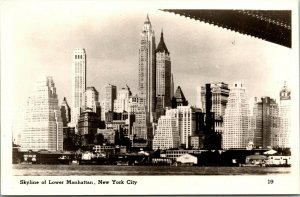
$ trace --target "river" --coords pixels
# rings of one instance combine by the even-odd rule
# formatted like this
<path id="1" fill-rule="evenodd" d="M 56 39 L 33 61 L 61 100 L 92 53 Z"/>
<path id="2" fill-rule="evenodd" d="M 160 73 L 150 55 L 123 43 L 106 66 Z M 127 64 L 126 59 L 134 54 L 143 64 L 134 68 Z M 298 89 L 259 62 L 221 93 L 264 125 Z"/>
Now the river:
<path id="1" fill-rule="evenodd" d="M 132 175 L 136 176 L 145 175 L 266 175 L 287 174 L 291 172 L 291 167 L 211 167 L 189 166 L 128 166 L 106 165 L 39 165 L 13 164 L 13 174 L 17 176 L 85 176 L 108 175 Z"/>

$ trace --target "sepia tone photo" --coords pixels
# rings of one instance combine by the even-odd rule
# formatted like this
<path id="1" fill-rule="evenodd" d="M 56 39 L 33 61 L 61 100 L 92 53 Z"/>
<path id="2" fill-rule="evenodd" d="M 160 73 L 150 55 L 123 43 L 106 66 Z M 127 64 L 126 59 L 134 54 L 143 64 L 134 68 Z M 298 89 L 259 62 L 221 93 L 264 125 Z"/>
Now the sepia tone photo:
<path id="1" fill-rule="evenodd" d="M 145 1 L 145 6 L 129 6 L 117 1 L 112 3 L 95 1 L 30 2 L 14 2 L 1 4 L 1 37 L 2 97 L 1 108 L 10 112 L 2 120 L 2 144 L 10 155 L 1 157 L 1 166 L 7 167 L 5 174 L 11 178 L 4 187 L 9 194 L 19 194 L 32 186 L 33 194 L 44 194 L 42 187 L 55 193 L 54 188 L 78 188 L 63 194 L 71 194 L 81 188 L 109 187 L 110 193 L 105 188 L 103 193 L 86 191 L 82 194 L 216 194 L 220 192 L 194 189 L 192 191 L 159 189 L 151 192 L 142 189 L 158 180 L 157 185 L 164 180 L 173 181 L 175 186 L 179 180 L 207 180 L 207 184 L 233 177 L 233 185 L 238 180 L 256 177 L 264 182 L 263 188 L 257 187 L 254 193 L 269 194 L 281 182 L 294 181 L 290 189 L 274 190 L 281 194 L 299 193 L 299 155 L 298 58 L 298 35 L 292 34 L 298 27 L 298 21 L 292 20 L 296 13 L 295 0 L 285 4 L 281 1 L 269 7 L 206 7 L 199 4 L 188 7 L 175 4 L 151 5 Z M 129 189 L 114 191 L 123 186 L 138 187 L 135 191 Z M 224 193 L 231 194 L 238 193 L 235 188 Z M 14 187 L 21 189 L 12 191 Z M 259 183 L 255 181 L 249 185 Z"/>

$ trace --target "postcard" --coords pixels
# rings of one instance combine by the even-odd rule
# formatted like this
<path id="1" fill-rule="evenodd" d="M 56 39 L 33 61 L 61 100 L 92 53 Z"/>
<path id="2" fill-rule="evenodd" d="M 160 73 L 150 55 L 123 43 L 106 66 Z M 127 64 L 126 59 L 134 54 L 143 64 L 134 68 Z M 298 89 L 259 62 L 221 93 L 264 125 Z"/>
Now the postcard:
<path id="1" fill-rule="evenodd" d="M 4 1 L 1 5 L 1 185 L 2 195 L 172 195 L 299 194 L 299 22 L 297 1 L 160 1 L 28 1 Z"/>

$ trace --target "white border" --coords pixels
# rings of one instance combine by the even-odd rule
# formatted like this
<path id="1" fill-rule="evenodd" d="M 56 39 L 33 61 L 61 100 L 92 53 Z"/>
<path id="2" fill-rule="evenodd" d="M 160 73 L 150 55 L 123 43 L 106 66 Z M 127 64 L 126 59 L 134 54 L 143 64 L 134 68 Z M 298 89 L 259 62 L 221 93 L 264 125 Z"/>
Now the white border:
<path id="1" fill-rule="evenodd" d="M 292 9 L 292 34 L 293 68 L 291 73 L 293 86 L 291 88 L 293 100 L 292 121 L 293 150 L 292 154 L 293 162 L 292 173 L 288 175 L 268 176 L 161 176 L 123 176 L 119 177 L 111 176 L 65 177 L 55 176 L 50 177 L 12 176 L 11 157 L 12 122 L 14 118 L 10 110 L 12 90 L 10 85 L 11 81 L 12 73 L 5 50 L 1 45 L 1 188 L 2 194 L 9 195 L 25 195 L 45 194 L 49 195 L 54 194 L 89 195 L 120 194 L 215 194 L 295 194 L 299 193 L 299 152 L 294 150 L 299 150 L 299 45 L 299 31 L 298 6 L 297 1 L 271 0 L 266 1 L 256 0 L 249 1 L 231 0 L 229 1 L 215 0 L 213 1 L 141 1 L 129 1 L 124 2 L 120 1 L 104 2 L 108 9 L 116 7 L 124 7 L 124 9 L 135 9 L 141 6 L 146 6 L 150 8 L 188 8 L 213 9 Z M 131 179 L 138 181 L 137 186 L 127 185 L 116 185 L 110 184 L 105 186 L 101 185 L 49 185 L 19 185 L 20 179 L 33 180 L 65 180 L 70 178 L 73 180 L 92 180 L 96 182 L 99 179 L 111 180 L 112 179 L 120 179 L 124 180 Z M 1 13 L 5 12 L 5 6 L 12 1 L 7 1 L 1 3 Z M 270 185 L 266 183 L 268 179 L 274 179 L 274 184 Z M 1 23 L 5 22 L 5 18 L 1 15 Z M 36 1 L 27 1 L 28 4 L 34 4 Z M 4 35 L 1 30 L 1 38 L 11 35 Z M 43 1 L 43 3 L 48 3 L 48 1 Z M 93 0 L 88 3 L 93 3 Z"/>

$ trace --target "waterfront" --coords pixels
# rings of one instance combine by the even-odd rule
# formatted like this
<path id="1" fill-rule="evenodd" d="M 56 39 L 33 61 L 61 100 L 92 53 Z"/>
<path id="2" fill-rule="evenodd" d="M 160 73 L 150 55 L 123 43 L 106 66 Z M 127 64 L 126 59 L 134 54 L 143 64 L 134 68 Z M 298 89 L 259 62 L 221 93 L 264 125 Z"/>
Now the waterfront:
<path id="1" fill-rule="evenodd" d="M 13 175 L 20 176 L 85 176 L 108 175 L 115 175 L 117 176 L 122 175 L 132 175 L 136 176 L 147 175 L 266 175 L 287 174 L 291 172 L 291 168 L 287 167 L 210 167 L 188 166 L 125 166 L 103 165 L 35 165 L 17 164 L 13 164 Z"/>

